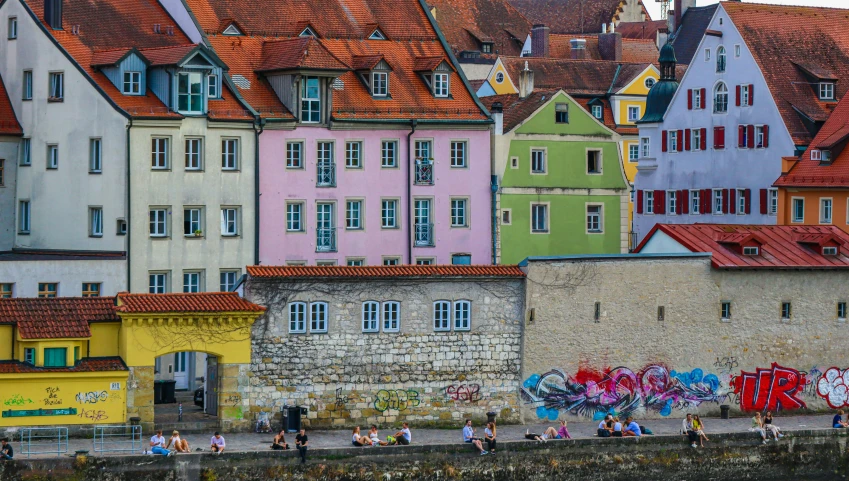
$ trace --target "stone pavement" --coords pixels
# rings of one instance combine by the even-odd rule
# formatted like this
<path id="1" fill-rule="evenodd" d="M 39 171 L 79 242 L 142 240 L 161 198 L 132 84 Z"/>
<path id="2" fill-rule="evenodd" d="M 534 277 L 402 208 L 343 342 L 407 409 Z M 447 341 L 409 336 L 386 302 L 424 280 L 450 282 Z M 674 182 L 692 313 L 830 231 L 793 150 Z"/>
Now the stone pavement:
<path id="1" fill-rule="evenodd" d="M 775 419 L 774 424 L 787 433 L 796 430 L 830 429 L 833 414 L 826 414 L 791 416 L 783 416 L 779 414 Z M 227 445 L 227 451 L 260 451 L 269 450 L 273 434 L 261 433 L 242 433 L 230 434 L 223 432 Z M 351 447 L 351 430 L 321 430 L 314 431 L 307 429 L 311 449 Z M 461 425 L 454 429 L 418 429 L 412 428 L 413 444 L 459 444 L 462 440 Z M 749 417 L 739 417 L 726 420 L 715 418 L 703 418 L 706 434 L 744 432 L 748 430 L 751 422 Z M 544 424 L 510 425 L 498 426 L 498 439 L 502 441 L 521 440 L 527 431 L 541 433 L 548 425 L 559 429 L 559 422 L 549 422 Z M 652 430 L 655 435 L 674 435 L 679 433 L 683 416 L 636 421 Z M 569 422 L 567 428 L 573 438 L 594 438 L 598 422 Z M 197 448 L 209 449 L 212 432 L 208 434 L 188 434 L 181 436 L 188 440 L 193 451 Z M 72 454 L 77 450 L 87 450 L 92 451 L 92 439 L 70 439 L 68 452 Z M 396 432 L 395 428 L 383 427 L 379 431 L 382 439 Z M 148 445 L 151 433 L 144 432 L 143 436 L 145 445 Z M 294 434 L 287 434 L 286 441 L 294 445 Z M 482 437 L 484 426 L 476 426 L 477 433 Z M 18 455 L 19 442 L 16 438 L 13 445 Z M 163 435 L 167 440 L 170 436 L 170 430 L 166 430 Z M 368 430 L 368 426 L 360 426 L 364 433 Z M 114 453 L 121 456 L 133 453 Z M 682 436 L 682 445 L 686 442 Z M 612 437 L 611 443 L 617 439 Z M 33 457 L 46 457 L 42 455 Z"/>

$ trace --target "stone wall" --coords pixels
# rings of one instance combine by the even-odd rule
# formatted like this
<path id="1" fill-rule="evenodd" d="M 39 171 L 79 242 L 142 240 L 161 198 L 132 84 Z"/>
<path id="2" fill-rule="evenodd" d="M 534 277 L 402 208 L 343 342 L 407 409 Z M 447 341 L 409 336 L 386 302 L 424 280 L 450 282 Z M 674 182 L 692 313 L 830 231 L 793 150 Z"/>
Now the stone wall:
<path id="1" fill-rule="evenodd" d="M 709 255 L 639 256 L 529 262 L 526 303 L 531 321 L 525 327 L 522 400 L 526 422 L 539 418 L 603 417 L 605 412 L 634 413 L 640 417 L 679 415 L 682 411 L 718 415 L 720 405 L 727 404 L 734 410 L 824 410 L 846 406 L 849 401 L 841 376 L 849 365 L 849 354 L 844 347 L 847 323 L 836 318 L 837 302 L 847 301 L 848 272 L 835 270 L 720 270 L 711 268 Z M 781 320 L 781 302 L 791 302 L 791 319 Z M 721 319 L 721 303 L 730 301 L 731 319 Z"/>
<path id="2" fill-rule="evenodd" d="M 269 309 L 253 328 L 253 357 L 247 394 L 252 413 L 261 410 L 279 412 L 283 405 L 307 406 L 309 410 L 307 421 L 309 426 L 346 426 L 372 424 L 386 425 L 409 421 L 417 426 L 434 425 L 457 426 L 466 416 L 484 420 L 488 411 L 497 411 L 502 422 L 519 422 L 518 401 L 523 284 L 521 279 L 417 280 L 413 279 L 308 281 L 262 280 L 253 278 L 246 288 L 246 298 Z M 327 333 L 292 334 L 288 332 L 288 303 L 297 301 L 329 303 L 329 320 Z M 364 333 L 362 327 L 362 304 L 366 301 L 400 301 L 400 332 Z M 434 332 L 433 303 L 437 300 L 471 300 L 471 330 L 465 331 Z"/>

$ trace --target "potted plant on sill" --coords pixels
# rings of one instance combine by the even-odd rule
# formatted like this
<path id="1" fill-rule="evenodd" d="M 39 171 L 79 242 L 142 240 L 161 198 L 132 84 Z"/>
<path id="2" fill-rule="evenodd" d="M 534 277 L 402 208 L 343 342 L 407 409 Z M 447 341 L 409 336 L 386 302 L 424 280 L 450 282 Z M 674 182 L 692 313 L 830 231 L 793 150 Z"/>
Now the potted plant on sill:
<path id="1" fill-rule="evenodd" d="M 199 229 L 198 229 L 194 231 L 194 236 L 197 237 L 201 237 L 202 235 L 202 231 Z"/>

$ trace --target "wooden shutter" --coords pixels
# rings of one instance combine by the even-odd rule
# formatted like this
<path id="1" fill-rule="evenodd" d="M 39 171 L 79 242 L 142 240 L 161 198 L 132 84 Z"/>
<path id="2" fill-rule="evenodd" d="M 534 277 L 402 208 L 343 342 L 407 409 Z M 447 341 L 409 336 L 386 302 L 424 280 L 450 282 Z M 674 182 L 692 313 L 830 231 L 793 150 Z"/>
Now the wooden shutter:
<path id="1" fill-rule="evenodd" d="M 738 141 L 737 145 L 739 149 L 745 146 L 744 135 L 746 126 L 744 125 L 738 125 Z"/>
<path id="2" fill-rule="evenodd" d="M 728 213 L 729 190 L 727 189 L 723 189 L 722 208 L 722 213 Z"/>
<path id="3" fill-rule="evenodd" d="M 678 143 L 677 147 L 679 153 L 684 151 L 684 130 L 678 130 L 678 135 L 677 133 L 678 139 Z"/>
<path id="4" fill-rule="evenodd" d="M 702 128 L 701 130 L 700 141 L 700 149 L 703 151 L 707 150 L 706 149 L 706 128 Z"/>
<path id="5" fill-rule="evenodd" d="M 636 195 L 636 210 L 637 214 L 642 214 L 643 212 L 643 191 L 641 190 L 637 190 Z"/>
<path id="6" fill-rule="evenodd" d="M 720 126 L 716 126 L 714 129 L 714 149 L 724 149 L 725 145 L 725 131 L 724 127 Z"/>
<path id="7" fill-rule="evenodd" d="M 733 214 L 737 213 L 736 212 L 736 189 L 730 189 L 729 192 L 728 213 Z"/>
<path id="8" fill-rule="evenodd" d="M 760 189 L 760 213 L 765 215 L 768 213 L 767 196 L 767 189 Z"/>
<path id="9" fill-rule="evenodd" d="M 693 91 L 694 90 L 690 89 L 688 91 L 688 110 L 692 110 L 693 108 Z"/>
<path id="10" fill-rule="evenodd" d="M 661 190 L 656 190 L 654 195 L 655 197 L 655 214 L 665 214 L 666 201 L 665 196 L 665 191 Z"/>
<path id="11" fill-rule="evenodd" d="M 750 214 L 751 212 L 751 189 L 746 189 L 744 190 L 745 202 L 745 214 Z"/>
<path id="12" fill-rule="evenodd" d="M 685 129 L 684 134 L 685 146 L 685 150 L 687 151 L 691 151 L 691 139 L 692 135 L 691 133 L 691 129 Z"/>
<path id="13" fill-rule="evenodd" d="M 664 130 L 662 132 L 662 152 L 667 152 L 668 140 L 668 131 Z"/>
<path id="14" fill-rule="evenodd" d="M 753 84 L 749 84 L 748 87 L 749 88 L 749 92 L 748 105 L 751 106 L 753 105 L 754 95 L 754 88 Z"/>
<path id="15" fill-rule="evenodd" d="M 682 202 L 681 203 L 682 207 L 681 210 L 682 214 L 688 214 L 689 212 L 689 191 L 687 190 L 682 190 L 681 193 Z"/>
<path id="16" fill-rule="evenodd" d="M 702 213 L 706 214 L 710 214 L 712 211 L 712 189 L 704 189 L 702 192 L 702 207 L 703 205 Z"/>
<path id="17" fill-rule="evenodd" d="M 754 125 L 748 125 L 747 128 L 747 136 L 748 148 L 754 148 L 755 146 L 755 129 Z"/>
<path id="18" fill-rule="evenodd" d="M 681 215 L 683 212 L 683 203 L 684 205 L 683 197 L 683 193 L 684 191 L 680 190 L 676 191 L 676 214 Z"/>
<path id="19" fill-rule="evenodd" d="M 769 146 L 769 126 L 764 124 L 763 129 L 763 147 L 766 148 Z"/>
<path id="20" fill-rule="evenodd" d="M 702 87 L 701 91 L 700 100 L 700 108 L 704 109 L 706 104 L 706 89 Z"/>
<path id="21" fill-rule="evenodd" d="M 737 85 L 736 88 L 736 106 L 741 106 L 741 85 Z"/>

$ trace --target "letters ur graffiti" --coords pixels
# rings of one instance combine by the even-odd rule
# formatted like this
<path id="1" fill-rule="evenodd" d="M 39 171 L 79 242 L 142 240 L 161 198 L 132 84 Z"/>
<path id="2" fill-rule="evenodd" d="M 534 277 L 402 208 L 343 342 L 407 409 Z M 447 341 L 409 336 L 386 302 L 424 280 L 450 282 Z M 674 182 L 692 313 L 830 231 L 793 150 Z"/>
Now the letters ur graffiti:
<path id="1" fill-rule="evenodd" d="M 734 391 L 738 395 L 741 411 L 775 411 L 785 409 L 797 409 L 806 407 L 806 403 L 798 397 L 804 389 L 807 383 L 805 374 L 791 368 L 783 367 L 773 362 L 770 369 L 757 368 L 754 373 L 744 371 L 731 381 Z"/>
<path id="2" fill-rule="evenodd" d="M 81 392 L 76 394 L 75 398 L 78 403 L 85 404 L 97 404 L 95 403 L 106 401 L 108 397 L 107 391 L 96 391 L 94 392 Z"/>
<path id="3" fill-rule="evenodd" d="M 403 411 L 409 408 L 419 406 L 421 400 L 417 391 L 408 389 L 409 390 L 381 390 L 377 392 L 374 403 L 374 407 L 377 411 L 384 412 L 389 409 Z"/>

